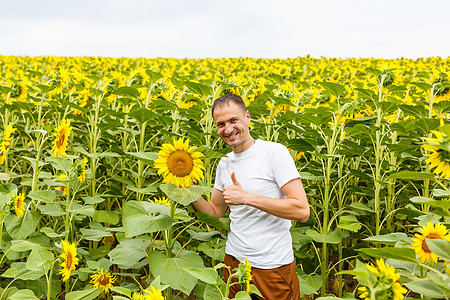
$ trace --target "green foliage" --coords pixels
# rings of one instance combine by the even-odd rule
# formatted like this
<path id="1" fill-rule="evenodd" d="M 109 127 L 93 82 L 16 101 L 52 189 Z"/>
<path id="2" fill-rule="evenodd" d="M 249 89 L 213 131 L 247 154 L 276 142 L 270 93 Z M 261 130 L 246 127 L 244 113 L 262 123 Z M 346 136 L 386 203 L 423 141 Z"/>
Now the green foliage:
<path id="1" fill-rule="evenodd" d="M 430 151 L 424 148 L 437 131 L 449 137 L 448 60 L 437 58 L 413 60 L 341 59 L 301 57 L 285 60 L 249 59 L 194 60 L 180 59 L 36 58 L 2 57 L 0 73 L 0 143 L 4 141 L 6 125 L 11 124 L 16 130 L 12 132 L 10 144 L 1 149 L 0 182 L 0 262 L 1 270 L 0 291 L 5 299 L 41 299 L 46 297 L 72 299 L 98 299 L 102 291 L 90 286 L 90 276 L 101 267 L 118 277 L 108 297 L 115 299 L 130 299 L 133 292 L 152 286 L 162 290 L 166 299 L 187 298 L 190 292 L 203 299 L 225 299 L 227 284 L 222 280 L 226 235 L 230 228 L 229 213 L 220 218 L 194 211 L 191 204 L 201 196 L 210 200 L 217 162 L 230 150 L 218 137 L 210 110 L 213 100 L 226 93 L 242 95 L 251 114 L 251 136 L 280 143 L 289 148 L 300 174 L 310 203 L 311 215 L 307 223 L 293 222 L 291 232 L 302 296 L 320 294 L 322 299 L 354 299 L 357 284 L 376 286 L 376 282 L 362 262 L 383 257 L 401 273 L 400 283 L 416 294 L 438 299 L 448 297 L 448 280 L 443 263 L 450 260 L 448 240 L 426 238 L 427 247 L 439 258 L 434 265 L 419 262 L 411 245 L 413 236 L 428 222 L 440 222 L 449 228 L 450 190 L 448 182 L 430 163 Z M 195 186 L 184 188 L 164 183 L 154 167 L 161 145 L 181 137 L 189 138 L 192 146 L 205 155 L 204 179 Z M 76 243 L 78 263 L 66 284 L 61 282 L 61 240 Z M 57 128 L 63 119 L 70 120 L 73 127 L 67 142 L 66 155 L 53 156 Z M 16 216 L 15 202 L 22 193 L 25 197 L 22 216 Z M 436 146 L 448 163 L 450 146 L 444 143 Z M 248 293 L 240 292 L 235 299 L 249 299 Z M 155 198 L 168 197 L 167 203 L 157 204 Z"/>

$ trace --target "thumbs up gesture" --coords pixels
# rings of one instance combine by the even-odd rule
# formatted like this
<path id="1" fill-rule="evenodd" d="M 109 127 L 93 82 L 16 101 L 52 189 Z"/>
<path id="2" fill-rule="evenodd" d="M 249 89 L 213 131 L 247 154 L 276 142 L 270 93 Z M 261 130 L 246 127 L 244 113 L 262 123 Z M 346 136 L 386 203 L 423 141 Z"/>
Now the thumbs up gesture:
<path id="1" fill-rule="evenodd" d="M 231 175 L 231 179 L 233 183 L 233 185 L 225 186 L 224 188 L 223 195 L 225 202 L 226 203 L 232 205 L 238 205 L 245 204 L 245 197 L 247 193 L 244 190 L 236 178 L 234 171 Z"/>
<path id="2" fill-rule="evenodd" d="M 235 174 L 235 172 L 232 172 L 231 174 L 231 178 L 234 186 L 235 185 L 242 187 L 241 186 L 240 184 L 237 180 Z"/>

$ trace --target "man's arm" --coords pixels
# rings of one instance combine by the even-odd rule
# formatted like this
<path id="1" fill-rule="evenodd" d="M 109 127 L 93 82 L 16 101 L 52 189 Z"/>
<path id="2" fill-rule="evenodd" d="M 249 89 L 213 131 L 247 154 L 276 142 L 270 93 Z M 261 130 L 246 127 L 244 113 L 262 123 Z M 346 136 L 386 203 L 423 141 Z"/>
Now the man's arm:
<path id="1" fill-rule="evenodd" d="M 293 179 L 280 188 L 287 197 L 286 199 L 276 199 L 250 193 L 245 192 L 237 180 L 233 172 L 231 176 L 234 184 L 224 188 L 223 196 L 225 204 L 234 205 L 250 205 L 266 212 L 282 218 L 304 222 L 308 220 L 310 214 L 310 210 L 305 191 L 301 182 L 300 178 Z"/>
<path id="2" fill-rule="evenodd" d="M 203 197 L 199 198 L 196 202 L 193 203 L 195 209 L 198 211 L 203 213 L 207 213 L 219 218 L 223 217 L 225 213 L 228 206 L 225 202 L 222 191 L 218 190 L 219 189 L 214 188 L 211 196 L 211 200 L 210 202 L 206 201 Z"/>

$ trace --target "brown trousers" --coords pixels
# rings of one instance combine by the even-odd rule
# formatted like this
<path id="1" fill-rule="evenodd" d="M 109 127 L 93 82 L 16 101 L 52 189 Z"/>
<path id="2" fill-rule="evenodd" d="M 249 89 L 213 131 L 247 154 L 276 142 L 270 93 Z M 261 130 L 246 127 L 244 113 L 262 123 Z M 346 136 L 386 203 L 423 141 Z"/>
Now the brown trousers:
<path id="1" fill-rule="evenodd" d="M 296 300 L 300 299 L 299 281 L 295 269 L 294 263 L 293 263 L 273 269 L 261 269 L 252 267 L 251 271 L 252 277 L 251 283 L 256 286 L 263 296 L 262 298 L 254 294 L 251 295 L 252 299 L 281 300 Z M 233 273 L 233 269 L 238 267 L 239 261 L 233 256 L 225 254 L 224 264 L 230 267 Z M 233 299 L 236 293 L 241 290 L 240 284 L 236 284 L 231 287 L 230 292 L 230 299 Z M 229 277 L 228 269 L 224 268 L 225 283 Z M 238 278 L 233 278 L 231 282 L 237 282 Z"/>

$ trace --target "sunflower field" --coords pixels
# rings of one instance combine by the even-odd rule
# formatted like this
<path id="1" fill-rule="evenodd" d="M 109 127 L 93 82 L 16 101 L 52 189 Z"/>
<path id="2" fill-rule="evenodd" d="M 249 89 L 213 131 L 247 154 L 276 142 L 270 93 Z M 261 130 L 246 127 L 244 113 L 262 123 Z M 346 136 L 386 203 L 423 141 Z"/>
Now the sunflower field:
<path id="1" fill-rule="evenodd" d="M 422 59 L 350 59 L 299 57 L 294 59 L 171 59 L 167 58 L 145 59 L 90 57 L 0 57 L 0 299 L 203 299 L 208 300 L 227 299 L 231 282 L 223 282 L 223 257 L 229 219 L 196 212 L 191 203 L 201 196 L 209 200 L 219 159 L 231 150 L 218 138 L 210 108 L 215 98 L 228 93 L 240 95 L 245 101 L 251 116 L 250 130 L 252 137 L 281 143 L 289 148 L 301 175 L 311 208 L 311 216 L 306 223 L 292 222 L 291 232 L 302 299 L 450 299 L 450 60 L 438 57 Z M 250 299 L 249 293 L 259 293 L 249 281 L 251 265 L 244 263 L 230 273 L 244 287 L 235 299 Z"/>

